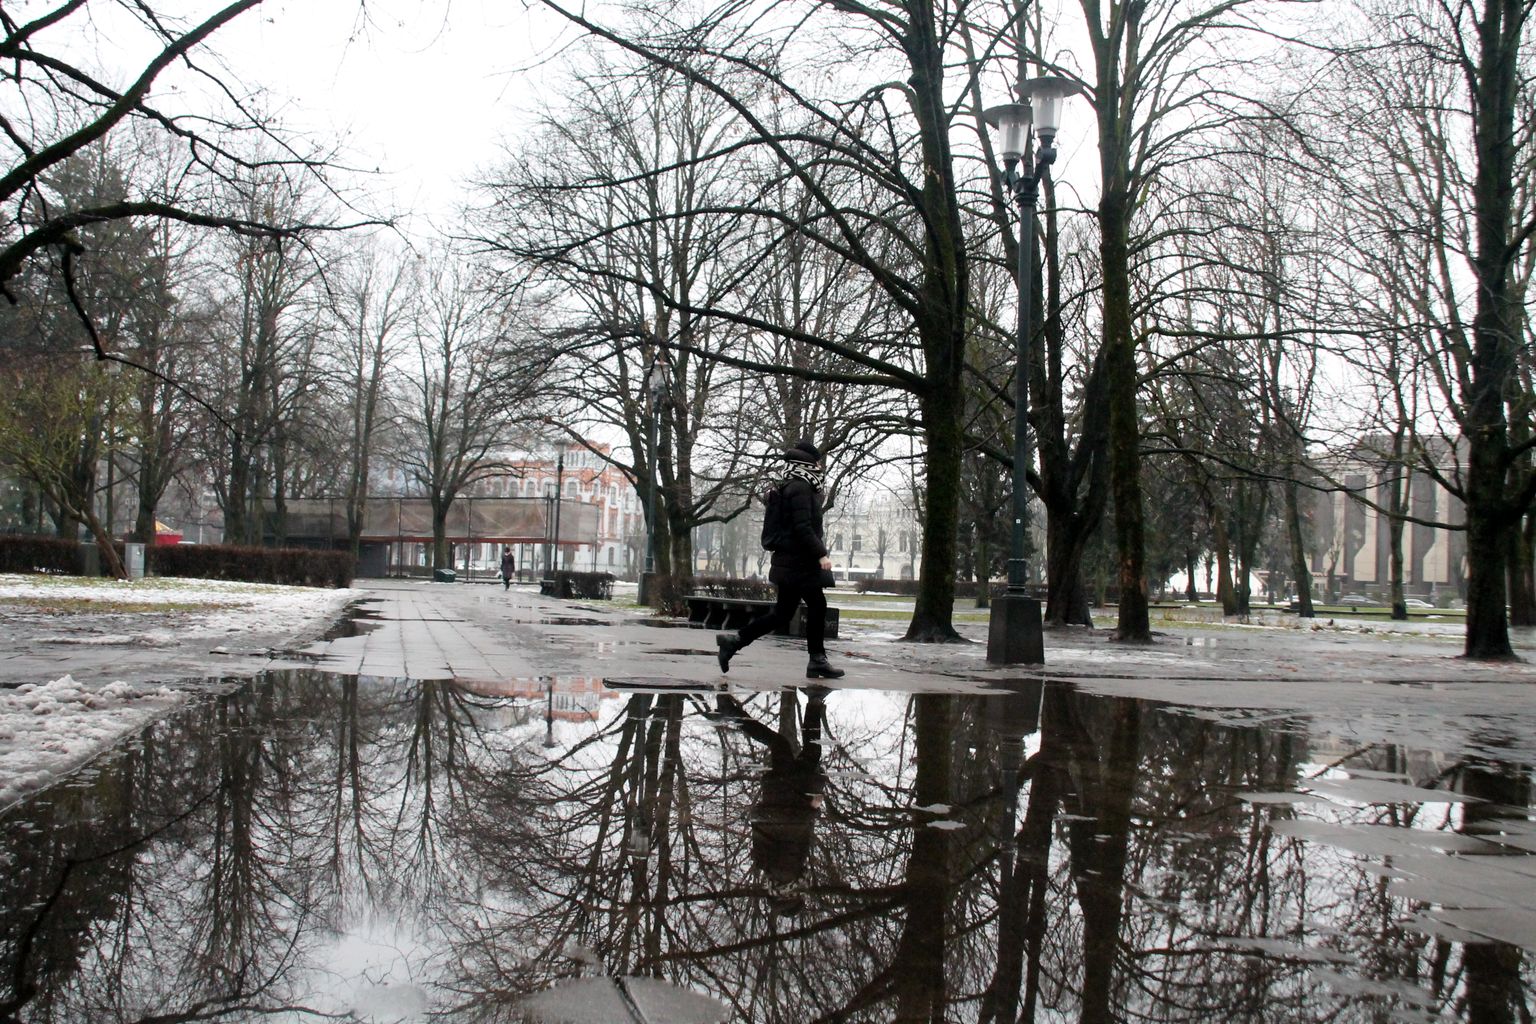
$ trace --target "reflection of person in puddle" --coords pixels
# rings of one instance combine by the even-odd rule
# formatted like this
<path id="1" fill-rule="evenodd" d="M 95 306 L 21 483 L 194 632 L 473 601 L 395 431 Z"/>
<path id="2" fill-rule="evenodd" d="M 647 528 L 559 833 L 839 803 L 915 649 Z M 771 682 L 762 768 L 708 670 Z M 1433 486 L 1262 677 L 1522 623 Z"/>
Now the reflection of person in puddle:
<path id="1" fill-rule="evenodd" d="M 804 688 L 808 699 L 801 723 L 800 742 L 753 719 L 736 699 L 728 695 L 717 695 L 717 712 L 721 717 L 736 722 L 747 737 L 769 749 L 770 765 L 761 778 L 761 792 L 751 811 L 753 865 L 764 875 L 769 907 L 776 913 L 789 916 L 804 909 L 804 876 L 827 777 L 821 769 L 821 736 L 827 687 L 812 686 Z"/>

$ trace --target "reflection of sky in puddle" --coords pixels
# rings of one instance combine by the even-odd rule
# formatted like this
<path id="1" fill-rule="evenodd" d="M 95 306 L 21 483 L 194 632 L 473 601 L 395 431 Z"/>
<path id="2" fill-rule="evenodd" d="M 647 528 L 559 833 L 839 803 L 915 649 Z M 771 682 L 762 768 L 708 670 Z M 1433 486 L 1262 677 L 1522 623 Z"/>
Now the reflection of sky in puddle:
<path id="1" fill-rule="evenodd" d="M 820 705 L 803 692 L 725 697 L 707 691 L 615 690 L 580 675 L 451 685 L 285 672 L 178 716 L 0 821 L 0 1008 L 19 998 L 24 1021 L 122 1020 L 183 1013 L 205 998 L 240 1021 L 281 1005 L 359 1014 L 365 1019 L 511 1019 L 514 999 L 580 975 L 652 976 L 730 1004 L 733 1020 L 886 1019 L 937 1014 L 948 1020 L 1497 1020 L 1527 993 L 1536 874 L 1528 772 L 1496 765 L 1477 770 L 1399 748 L 1348 748 L 1285 719 L 1222 720 L 1054 687 L 981 695 L 915 695 L 836 689 Z"/>
<path id="2" fill-rule="evenodd" d="M 1414 776 L 1470 780 L 1473 789 L 1492 785 L 1494 794 L 1508 787 L 1529 792 L 1529 781 L 1497 770 L 1450 771 L 1436 759 L 1422 756 L 1395 772 L 1353 767 L 1306 770 L 1296 792 L 1238 794 L 1245 802 L 1268 810 L 1271 832 L 1337 852 L 1341 864 L 1385 880 L 1390 893 L 1413 908 L 1412 928 L 1457 941 L 1496 939 L 1536 950 L 1536 860 L 1527 808 L 1502 807 L 1474 794 L 1413 784 Z M 1359 755 L 1368 760 L 1375 750 Z"/>

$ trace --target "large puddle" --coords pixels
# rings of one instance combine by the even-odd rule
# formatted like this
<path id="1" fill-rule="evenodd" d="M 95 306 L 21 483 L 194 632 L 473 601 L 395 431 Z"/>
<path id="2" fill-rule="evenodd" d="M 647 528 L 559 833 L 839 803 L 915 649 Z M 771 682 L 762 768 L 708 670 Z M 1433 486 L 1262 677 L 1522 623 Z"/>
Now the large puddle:
<path id="1" fill-rule="evenodd" d="M 1536 928 L 1536 828 L 1527 766 L 1449 762 L 1428 752 L 1344 746 L 1282 720 L 1239 726 L 1133 700 L 1092 698 L 1056 684 L 987 696 L 911 695 L 862 690 L 757 694 L 615 691 L 590 678 L 561 678 L 479 687 L 291 672 L 269 675 L 235 694 L 191 708 L 0 820 L 0 1021 L 306 1020 L 333 1013 L 364 1020 L 865 1021 L 1529 1021 Z"/>

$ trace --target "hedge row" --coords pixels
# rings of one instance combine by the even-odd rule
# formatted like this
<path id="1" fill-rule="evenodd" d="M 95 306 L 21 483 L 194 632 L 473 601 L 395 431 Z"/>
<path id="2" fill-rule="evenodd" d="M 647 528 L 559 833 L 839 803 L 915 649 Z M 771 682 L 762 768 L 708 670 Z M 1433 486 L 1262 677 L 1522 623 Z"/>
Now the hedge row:
<path id="1" fill-rule="evenodd" d="M 350 587 L 355 570 L 355 559 L 347 552 L 290 548 L 282 549 L 220 545 L 147 546 L 146 551 L 146 572 L 156 576 L 214 579 L 322 587 Z M 0 571 L 16 573 L 48 573 L 75 574 L 80 572 L 80 542 L 44 536 L 0 536 Z M 117 543 L 118 556 L 123 557 L 123 543 Z"/>
<path id="2" fill-rule="evenodd" d="M 856 581 L 855 590 L 860 593 L 880 593 L 915 596 L 921 581 L 914 579 L 891 579 L 866 578 Z M 957 598 L 974 598 L 979 595 L 981 584 L 973 580 L 962 580 L 955 583 L 955 593 Z M 994 581 L 990 583 L 990 596 L 997 596 L 1005 593 L 1007 588 L 1005 583 Z"/>
<path id="3" fill-rule="evenodd" d="M 675 617 L 686 617 L 688 613 L 687 597 L 691 594 L 708 594 L 713 596 L 759 600 L 774 598 L 775 586 L 764 580 L 719 576 L 676 577 L 658 574 L 653 581 L 648 603 L 659 613 Z"/>
<path id="4" fill-rule="evenodd" d="M 54 537 L 25 535 L 19 536 L 0 536 L 0 571 L 8 573 L 45 573 L 76 574 L 79 562 L 78 543 Z"/>
<path id="5" fill-rule="evenodd" d="M 350 552 L 294 548 L 270 548 L 198 544 L 150 547 L 146 549 L 147 571 L 158 576 L 230 580 L 316 587 L 350 587 L 357 564 Z"/>
<path id="6" fill-rule="evenodd" d="M 584 572 L 560 570 L 553 574 L 553 596 L 565 599 L 587 599 L 598 600 L 611 598 L 614 575 L 606 572 Z"/>

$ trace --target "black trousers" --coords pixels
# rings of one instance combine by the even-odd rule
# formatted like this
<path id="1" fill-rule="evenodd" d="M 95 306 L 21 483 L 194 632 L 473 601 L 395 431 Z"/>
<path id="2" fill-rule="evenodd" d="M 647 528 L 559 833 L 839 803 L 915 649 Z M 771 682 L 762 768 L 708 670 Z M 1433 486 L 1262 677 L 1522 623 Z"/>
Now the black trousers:
<path id="1" fill-rule="evenodd" d="M 827 603 L 821 586 L 779 582 L 777 586 L 776 604 L 773 610 L 751 621 L 739 631 L 740 645 L 745 646 L 760 637 L 780 629 L 787 629 L 797 608 L 803 601 L 806 607 L 805 620 L 808 654 L 811 659 L 825 657 L 825 623 Z"/>

